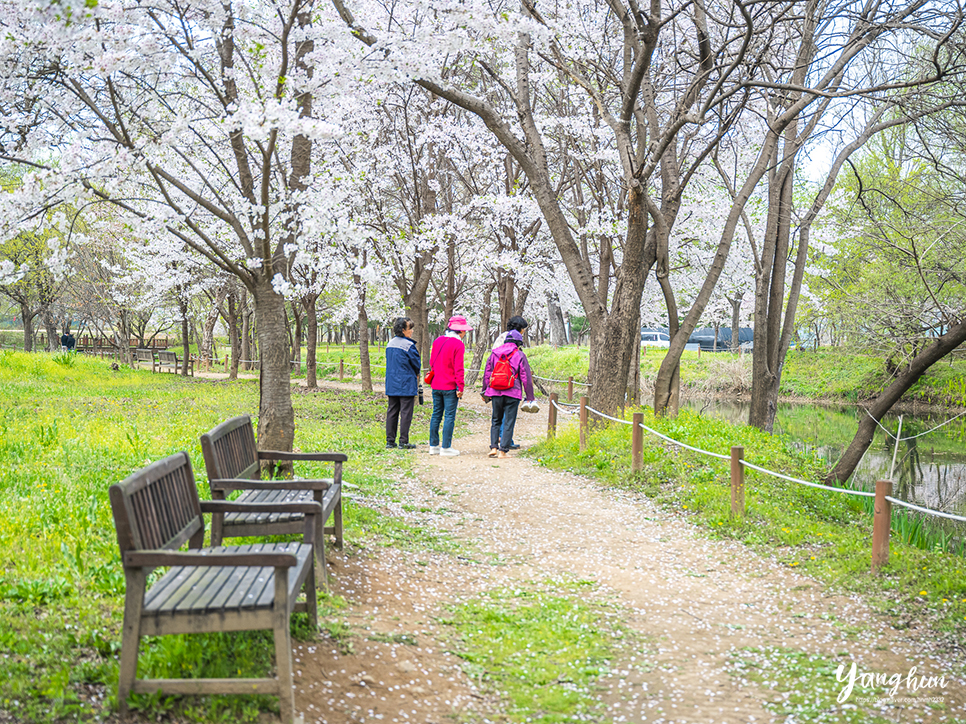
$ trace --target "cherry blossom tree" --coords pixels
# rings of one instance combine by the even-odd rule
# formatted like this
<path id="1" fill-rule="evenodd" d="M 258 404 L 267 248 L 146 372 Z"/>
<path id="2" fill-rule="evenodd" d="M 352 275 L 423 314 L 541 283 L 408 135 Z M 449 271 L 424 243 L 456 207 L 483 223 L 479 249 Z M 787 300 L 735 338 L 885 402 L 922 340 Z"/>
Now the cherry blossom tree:
<path id="1" fill-rule="evenodd" d="M 7 125 L 23 138 L 16 144 L 5 144 L 0 158 L 30 167 L 21 193 L 4 195 L 4 219 L 16 223 L 42 207 L 71 202 L 77 207 L 100 201 L 122 209 L 133 235 L 155 243 L 155 249 L 182 247 L 236 278 L 253 298 L 261 354 L 260 375 L 259 443 L 264 448 L 291 449 L 294 430 L 284 293 L 293 257 L 302 238 L 316 234 L 301 215 L 321 192 L 311 173 L 313 143 L 332 136 L 334 125 L 320 119 L 337 106 L 338 91 L 327 87 L 347 55 L 337 51 L 322 25 L 313 22 L 312 0 L 241 3 L 201 0 L 181 4 L 167 0 L 147 5 L 129 0 L 29 4 L 8 0 L 2 4 L 0 105 L 12 112 Z M 27 86 L 35 99 L 29 108 L 16 102 Z M 31 126 L 36 112 L 46 121 Z"/>

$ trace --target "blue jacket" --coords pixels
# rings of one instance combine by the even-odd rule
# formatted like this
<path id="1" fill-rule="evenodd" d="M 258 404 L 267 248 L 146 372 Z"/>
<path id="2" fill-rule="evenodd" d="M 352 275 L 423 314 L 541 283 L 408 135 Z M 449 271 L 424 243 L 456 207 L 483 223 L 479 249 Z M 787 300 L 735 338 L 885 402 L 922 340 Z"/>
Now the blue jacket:
<path id="1" fill-rule="evenodd" d="M 421 359 L 414 341 L 404 336 L 394 336 L 386 346 L 386 362 L 385 395 L 390 396 L 411 397 L 417 394 L 417 380 L 421 370 Z"/>

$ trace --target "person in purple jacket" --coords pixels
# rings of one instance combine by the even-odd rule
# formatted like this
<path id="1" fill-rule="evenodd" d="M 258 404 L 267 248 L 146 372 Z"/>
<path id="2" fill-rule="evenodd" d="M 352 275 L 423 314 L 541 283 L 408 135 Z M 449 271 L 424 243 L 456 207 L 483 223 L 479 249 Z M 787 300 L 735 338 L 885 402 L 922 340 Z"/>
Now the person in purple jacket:
<path id="1" fill-rule="evenodd" d="M 523 341 L 521 333 L 515 329 L 507 332 L 504 344 L 492 350 L 484 370 L 483 381 L 483 396 L 491 400 L 492 408 L 489 457 L 507 458 L 519 406 L 524 396 L 527 401 L 534 401 L 532 374 L 527 358 L 521 348 Z M 504 389 L 494 389 L 491 384 L 495 366 L 502 357 L 506 358 L 515 377 L 512 388 Z"/>

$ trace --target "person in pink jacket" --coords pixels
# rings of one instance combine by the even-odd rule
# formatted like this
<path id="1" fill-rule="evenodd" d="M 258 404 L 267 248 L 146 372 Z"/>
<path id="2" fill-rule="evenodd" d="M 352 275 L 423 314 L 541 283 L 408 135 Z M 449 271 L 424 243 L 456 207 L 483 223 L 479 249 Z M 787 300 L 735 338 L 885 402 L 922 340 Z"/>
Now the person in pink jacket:
<path id="1" fill-rule="evenodd" d="M 492 407 L 489 457 L 509 458 L 509 452 L 519 406 L 524 396 L 527 401 L 534 401 L 532 373 L 527 359 L 521 348 L 523 341 L 521 333 L 516 330 L 511 330 L 506 333 L 504 344 L 492 350 L 483 373 L 483 396 L 492 402 Z M 496 381 L 497 375 L 505 371 L 506 365 L 500 361 L 505 359 L 509 364 L 509 371 L 512 376 L 512 385 L 505 387 L 507 380 Z"/>
<path id="2" fill-rule="evenodd" d="M 464 394 L 464 363 L 465 347 L 463 342 L 466 332 L 472 329 L 464 316 L 452 316 L 448 322 L 446 332 L 433 342 L 430 357 L 431 384 L 433 399 L 433 410 L 431 415 L 429 453 L 445 456 L 456 456 L 460 454 L 452 445 L 458 401 Z M 442 441 L 439 429 L 442 421 Z"/>

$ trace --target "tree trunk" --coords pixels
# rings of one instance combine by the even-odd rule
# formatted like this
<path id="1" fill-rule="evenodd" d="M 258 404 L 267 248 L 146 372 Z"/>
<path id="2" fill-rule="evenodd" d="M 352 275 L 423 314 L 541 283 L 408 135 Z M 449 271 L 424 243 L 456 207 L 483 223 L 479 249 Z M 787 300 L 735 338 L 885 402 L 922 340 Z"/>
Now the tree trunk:
<path id="1" fill-rule="evenodd" d="M 229 286 L 225 285 L 217 291 L 211 307 L 205 319 L 200 349 L 199 350 L 199 364 L 210 370 L 213 362 L 215 353 L 214 334 L 214 329 L 219 316 L 220 308 L 228 294 Z"/>
<path id="2" fill-rule="evenodd" d="M 930 367 L 966 341 L 966 321 L 951 325 L 947 333 L 933 342 L 913 358 L 910 363 L 877 398 L 858 425 L 857 431 L 851 443 L 834 468 L 826 478 L 826 484 L 843 483 L 849 479 L 872 441 L 876 426 L 902 396 L 907 391 L 915 384 Z"/>
<path id="3" fill-rule="evenodd" d="M 284 297 L 276 293 L 269 278 L 258 276 L 254 282 L 255 319 L 260 353 L 259 378 L 260 401 L 258 425 L 258 447 L 262 450 L 292 451 L 295 427 L 291 393 L 291 367 L 289 357 L 289 339 L 285 301 Z"/>
<path id="4" fill-rule="evenodd" d="M 455 314 L 456 278 L 456 240 L 450 235 L 447 244 L 447 261 L 446 284 L 446 293 L 444 301 L 444 317 L 446 321 Z"/>
<path id="5" fill-rule="evenodd" d="M 47 348 L 48 352 L 55 353 L 60 351 L 60 336 L 58 332 L 57 326 L 49 307 L 45 307 L 42 312 L 42 317 L 47 336 Z"/>
<path id="6" fill-rule="evenodd" d="M 557 303 L 557 299 L 555 295 L 548 295 L 548 304 L 550 331 L 550 345 L 557 347 L 567 344 L 567 338 L 566 327 L 561 309 Z"/>
<path id="7" fill-rule="evenodd" d="M 292 348 L 291 360 L 299 365 L 299 373 L 301 370 L 301 351 L 303 332 L 302 317 L 300 313 L 298 302 L 292 301 L 291 306 L 294 319 L 294 328 Z"/>
<path id="8" fill-rule="evenodd" d="M 481 309 L 481 320 L 478 327 L 475 347 L 470 370 L 466 372 L 465 387 L 472 387 L 475 383 L 479 374 L 478 370 L 482 369 L 486 355 L 490 350 L 489 322 L 492 303 L 492 296 L 496 283 L 492 282 L 486 286 Z"/>
<path id="9" fill-rule="evenodd" d="M 740 308 L 743 298 L 743 292 L 740 295 L 733 299 L 728 300 L 732 307 L 732 322 L 731 351 L 737 353 L 740 349 L 739 329 L 740 319 Z"/>
<path id="10" fill-rule="evenodd" d="M 354 275 L 354 280 L 357 292 L 358 324 L 362 386 L 363 390 L 369 392 L 373 391 L 369 353 L 368 315 L 366 311 L 366 291 L 359 275 Z"/>
<path id="11" fill-rule="evenodd" d="M 769 211 L 762 246 L 761 266 L 756 279 L 754 347 L 753 351 L 751 403 L 749 413 L 749 425 L 771 433 L 777 411 L 777 402 L 784 356 L 781 352 L 781 327 L 784 305 L 786 272 L 791 225 L 794 157 L 786 158 L 770 180 Z M 789 126 L 786 144 L 795 142 L 793 133 L 798 124 L 794 123 Z"/>
<path id="12" fill-rule="evenodd" d="M 251 362 L 252 358 L 251 333 L 251 313 L 248 308 L 248 290 L 243 288 L 242 290 L 239 311 L 242 319 L 241 336 L 241 349 L 242 369 L 249 370 L 252 368 Z"/>
<path id="13" fill-rule="evenodd" d="M 23 321 L 24 339 L 24 351 L 29 353 L 33 351 L 34 341 L 34 333 L 33 320 L 36 313 L 32 313 L 29 308 L 25 303 L 19 304 L 21 316 Z"/>
<path id="14" fill-rule="evenodd" d="M 118 357 L 121 362 L 129 365 L 133 364 L 129 341 L 131 336 L 130 319 L 130 314 L 128 310 L 122 309 L 119 314 L 119 325 L 115 332 L 115 336 L 118 353 Z"/>
<path id="15" fill-rule="evenodd" d="M 306 317 L 306 388 L 311 389 L 317 389 L 317 354 L 318 332 L 318 314 L 316 304 L 319 294 L 308 294 L 302 297 L 301 301 Z"/>
<path id="16" fill-rule="evenodd" d="M 645 244 L 634 240 L 647 234 L 648 225 L 643 192 L 639 186 L 632 186 L 628 195 L 628 218 L 627 241 L 620 274 L 615 285 L 611 307 L 603 319 L 592 325 L 590 332 L 590 365 L 589 378 L 592 382 L 589 394 L 591 406 L 609 415 L 625 406 L 630 367 L 640 344 L 640 306 L 646 272 L 651 265 L 645 262 Z"/>
<path id="17" fill-rule="evenodd" d="M 190 354 L 190 347 L 189 342 L 190 336 L 190 325 L 188 315 L 188 301 L 184 298 L 179 299 L 182 318 L 183 362 L 181 372 L 182 376 L 188 377 L 188 362 Z"/>
<path id="18" fill-rule="evenodd" d="M 228 380 L 238 380 L 238 375 L 239 365 L 241 357 L 241 341 L 239 331 L 239 312 L 237 300 L 237 295 L 234 288 L 230 292 L 227 299 L 228 311 L 228 318 L 227 322 L 229 331 L 229 336 L 231 348 L 231 365 Z"/>

